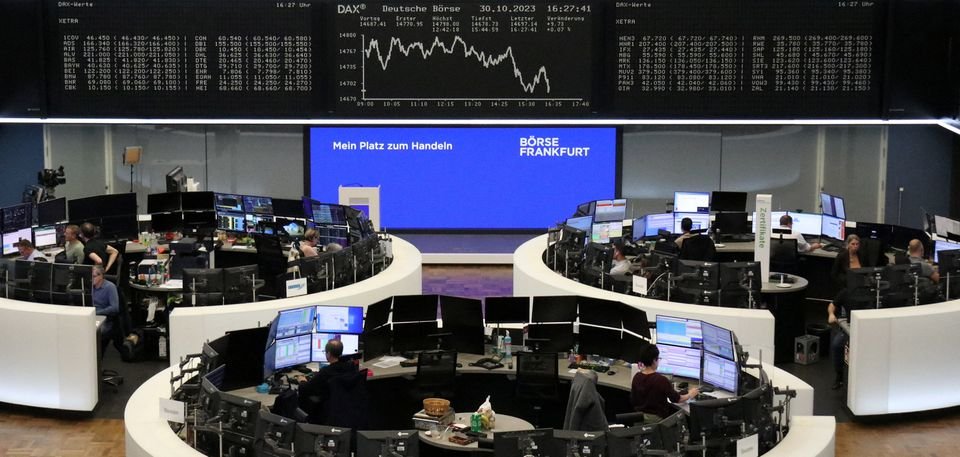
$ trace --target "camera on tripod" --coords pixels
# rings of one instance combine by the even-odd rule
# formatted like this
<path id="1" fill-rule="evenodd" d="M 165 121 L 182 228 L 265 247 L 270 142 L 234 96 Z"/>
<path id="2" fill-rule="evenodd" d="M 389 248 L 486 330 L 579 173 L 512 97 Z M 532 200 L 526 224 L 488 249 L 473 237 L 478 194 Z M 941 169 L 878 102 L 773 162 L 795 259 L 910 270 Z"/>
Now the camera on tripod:
<path id="1" fill-rule="evenodd" d="M 38 173 L 38 184 L 51 189 L 59 185 L 66 183 L 64 167 L 62 165 L 57 169 L 44 169 Z"/>

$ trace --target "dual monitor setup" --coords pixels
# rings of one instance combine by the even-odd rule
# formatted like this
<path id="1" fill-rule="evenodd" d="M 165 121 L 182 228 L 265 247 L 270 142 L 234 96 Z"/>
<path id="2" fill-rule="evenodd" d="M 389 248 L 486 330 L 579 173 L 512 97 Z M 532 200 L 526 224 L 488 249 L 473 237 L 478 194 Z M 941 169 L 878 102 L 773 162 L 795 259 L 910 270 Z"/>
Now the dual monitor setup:
<path id="1" fill-rule="evenodd" d="M 740 378 L 740 366 L 737 362 L 738 353 L 735 335 L 729 330 L 703 321 L 658 315 L 656 319 L 656 342 L 660 355 L 657 373 L 696 380 L 735 395 L 742 393 Z"/>
<path id="2" fill-rule="evenodd" d="M 0 259 L 0 295 L 6 298 L 39 303 L 86 306 L 92 306 L 92 266 L 7 259 Z"/>
<path id="3" fill-rule="evenodd" d="M 264 358 L 264 379 L 278 371 L 312 362 L 327 365 L 325 346 L 330 340 L 339 340 L 343 345 L 343 357 L 355 357 L 360 351 L 360 337 L 364 329 L 363 307 L 351 306 L 317 305 L 280 311 L 270 326 Z"/>
<path id="4" fill-rule="evenodd" d="M 368 306 L 363 335 L 364 349 L 364 360 L 371 360 L 386 354 L 405 353 L 436 349 L 450 349 L 465 353 L 484 354 L 484 326 L 507 324 L 522 324 L 526 330 L 523 338 L 514 338 L 514 344 L 525 346 L 536 352 L 567 352 L 576 347 L 581 354 L 634 362 L 638 360 L 639 352 L 650 336 L 645 312 L 621 302 L 578 296 L 510 297 L 487 297 L 483 300 L 459 297 L 431 295 L 395 296 Z M 444 327 L 439 327 L 437 319 L 438 306 Z M 574 333 L 574 322 L 579 322 L 579 334 Z"/>
<path id="5" fill-rule="evenodd" d="M 63 222 L 67 221 L 66 198 L 60 198 L 37 203 L 24 203 L 7 207 L 0 209 L 0 233 L 2 233 L 2 255 L 6 256 L 18 253 L 17 243 L 22 239 L 31 241 L 35 247 L 42 249 L 57 246 L 63 244 L 63 230 L 65 226 Z"/>

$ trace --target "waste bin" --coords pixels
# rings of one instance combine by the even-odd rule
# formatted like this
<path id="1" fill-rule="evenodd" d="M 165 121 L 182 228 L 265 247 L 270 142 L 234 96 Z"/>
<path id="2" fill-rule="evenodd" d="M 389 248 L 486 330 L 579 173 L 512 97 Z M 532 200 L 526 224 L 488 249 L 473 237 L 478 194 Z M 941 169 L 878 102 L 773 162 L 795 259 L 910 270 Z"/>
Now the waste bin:
<path id="1" fill-rule="evenodd" d="M 810 324 L 806 326 L 806 334 L 817 336 L 819 339 L 819 354 L 821 359 L 828 358 L 829 353 L 831 329 L 829 325 L 824 323 L 819 323 L 817 324 Z"/>

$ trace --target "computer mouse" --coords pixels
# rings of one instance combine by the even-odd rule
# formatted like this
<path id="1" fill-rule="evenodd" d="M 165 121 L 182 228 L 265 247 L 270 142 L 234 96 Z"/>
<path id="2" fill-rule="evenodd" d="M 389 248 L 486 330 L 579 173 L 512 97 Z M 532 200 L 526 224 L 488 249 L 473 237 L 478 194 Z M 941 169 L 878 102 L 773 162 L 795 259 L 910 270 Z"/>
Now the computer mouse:
<path id="1" fill-rule="evenodd" d="M 688 387 L 688 382 L 687 382 L 683 381 L 685 382 L 679 382 L 677 385 L 678 388 L 684 389 Z"/>
<path id="2" fill-rule="evenodd" d="M 615 375 L 616 373 L 615 371 L 609 370 L 605 373 L 608 375 Z"/>

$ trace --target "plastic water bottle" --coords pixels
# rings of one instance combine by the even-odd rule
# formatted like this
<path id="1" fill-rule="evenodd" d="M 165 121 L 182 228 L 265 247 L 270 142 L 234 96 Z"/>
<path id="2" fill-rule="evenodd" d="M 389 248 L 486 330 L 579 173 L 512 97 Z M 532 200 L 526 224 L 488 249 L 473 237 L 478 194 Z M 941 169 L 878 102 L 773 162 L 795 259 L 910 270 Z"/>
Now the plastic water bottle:
<path id="1" fill-rule="evenodd" d="M 512 352 L 511 345 L 512 341 L 511 337 L 508 332 L 504 339 L 504 360 L 510 360 L 512 356 Z"/>
<path id="2" fill-rule="evenodd" d="M 148 282 L 151 284 L 155 285 L 156 283 L 156 269 L 154 265 L 150 265 L 148 272 Z"/>

